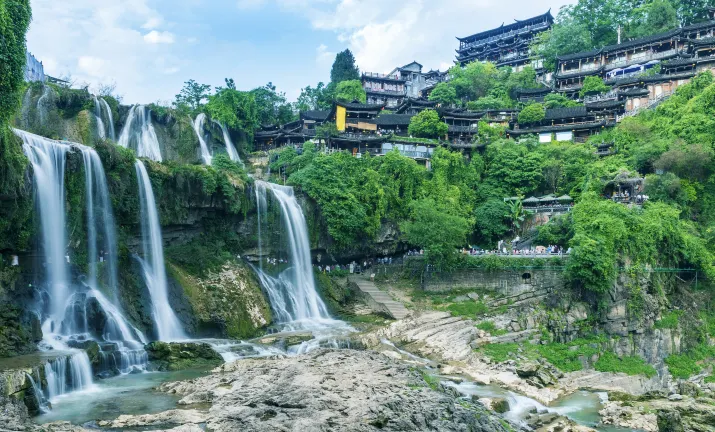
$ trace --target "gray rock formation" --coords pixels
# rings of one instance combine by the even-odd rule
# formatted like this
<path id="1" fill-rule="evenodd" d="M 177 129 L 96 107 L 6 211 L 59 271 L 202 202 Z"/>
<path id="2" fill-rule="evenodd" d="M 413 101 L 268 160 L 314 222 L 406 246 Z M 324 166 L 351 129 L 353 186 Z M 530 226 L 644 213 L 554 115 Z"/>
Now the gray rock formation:
<path id="1" fill-rule="evenodd" d="M 167 383 L 161 386 L 160 390 L 184 396 L 178 404 L 211 403 L 205 426 L 212 431 L 231 431 L 240 430 L 263 431 L 289 430 L 300 431 L 421 431 L 425 430 L 502 432 L 507 430 L 502 421 L 479 405 L 459 399 L 454 394 L 444 393 L 430 388 L 417 371 L 375 352 L 346 350 L 318 350 L 306 356 L 266 360 L 245 360 L 221 366 L 212 375 L 187 382 Z M 128 423 L 133 420 L 124 418 L 123 422 Z"/>

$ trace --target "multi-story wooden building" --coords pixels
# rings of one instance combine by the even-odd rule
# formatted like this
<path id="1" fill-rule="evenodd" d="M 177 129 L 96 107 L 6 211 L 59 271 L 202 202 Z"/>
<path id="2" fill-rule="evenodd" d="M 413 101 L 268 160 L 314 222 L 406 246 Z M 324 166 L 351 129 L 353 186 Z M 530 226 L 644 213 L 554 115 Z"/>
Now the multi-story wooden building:
<path id="1" fill-rule="evenodd" d="M 531 58 L 530 46 L 536 35 L 550 29 L 555 20 L 549 11 L 545 14 L 510 24 L 462 38 L 457 38 L 461 44 L 457 50 L 456 63 L 463 66 L 473 61 L 487 61 L 495 63 L 498 67 L 505 66 L 511 66 L 517 71 L 528 65 L 534 67 L 538 71 L 543 70 L 542 63 Z"/>
<path id="2" fill-rule="evenodd" d="M 422 73 L 423 66 L 415 61 L 406 65 L 393 69 L 389 74 L 371 73 L 364 73 L 361 78 L 362 84 L 367 96 L 367 102 L 371 104 L 383 104 L 389 109 L 394 109 L 401 105 L 406 98 L 419 98 L 425 89 L 445 80 L 448 73 L 432 70 L 426 73 Z"/>

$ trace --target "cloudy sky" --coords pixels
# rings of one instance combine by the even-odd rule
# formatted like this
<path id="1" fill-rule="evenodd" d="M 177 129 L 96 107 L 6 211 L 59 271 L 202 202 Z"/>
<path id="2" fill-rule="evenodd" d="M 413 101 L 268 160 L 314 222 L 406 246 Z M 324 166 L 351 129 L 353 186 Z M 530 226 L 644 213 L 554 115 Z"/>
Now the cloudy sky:
<path id="1" fill-rule="evenodd" d="M 450 67 L 458 44 L 455 36 L 464 36 L 545 12 L 550 8 L 554 14 L 569 0 L 61 0 L 32 0 L 33 19 L 28 36 L 28 49 L 44 62 L 46 73 L 59 77 L 70 76 L 76 84 L 85 83 L 96 89 L 99 84 L 116 83 L 118 93 L 124 97 L 124 103 L 170 102 L 186 80 L 191 79 L 214 86 L 221 85 L 226 77 L 234 78 L 239 88 L 247 90 L 271 81 L 292 100 L 298 96 L 301 87 L 329 80 L 329 71 L 336 52 L 349 47 L 356 56 L 361 71 L 388 72 L 394 67 L 418 60 L 426 69 Z"/>

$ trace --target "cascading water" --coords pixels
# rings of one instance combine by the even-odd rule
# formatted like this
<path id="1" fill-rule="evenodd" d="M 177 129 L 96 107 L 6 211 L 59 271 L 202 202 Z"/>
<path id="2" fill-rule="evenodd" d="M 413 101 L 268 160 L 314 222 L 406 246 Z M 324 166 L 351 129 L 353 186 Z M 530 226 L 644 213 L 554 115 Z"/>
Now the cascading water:
<path id="1" fill-rule="evenodd" d="M 43 92 L 37 103 L 37 110 L 39 119 L 41 125 L 45 125 L 47 123 L 48 115 L 49 110 L 47 105 L 49 101 L 50 93 L 51 95 L 52 90 L 49 86 L 45 85 L 43 87 Z"/>
<path id="2" fill-rule="evenodd" d="M 102 108 L 96 96 L 92 99 L 94 99 L 95 113 L 94 113 L 97 125 L 97 129 L 98 135 L 100 139 L 106 139 L 106 131 L 104 122 L 102 118 Z"/>
<path id="3" fill-rule="evenodd" d="M 276 278 L 269 275 L 259 269 L 259 277 L 268 294 L 270 302 L 276 315 L 277 321 L 293 327 L 309 327 L 315 324 L 331 320 L 324 303 L 317 293 L 312 268 L 307 226 L 304 215 L 291 187 L 278 185 L 257 180 L 255 184 L 258 203 L 259 220 L 264 217 L 260 214 L 265 211 L 266 195 L 269 189 L 280 207 L 284 230 L 288 243 L 289 261 L 290 267 Z"/>
<path id="4" fill-rule="evenodd" d="M 94 96 L 95 113 L 94 113 L 97 123 L 98 134 L 101 140 L 102 139 L 108 138 L 114 141 L 116 140 L 113 117 L 111 109 L 106 101 L 102 98 Z"/>
<path id="5" fill-rule="evenodd" d="M 200 148 L 203 161 L 205 165 L 211 165 L 212 160 L 212 156 L 205 141 L 204 130 L 207 117 L 205 113 L 200 113 L 193 122 L 193 127 L 196 134 L 199 140 Z"/>
<path id="6" fill-rule="evenodd" d="M 162 160 L 160 145 L 153 125 L 151 121 L 151 111 L 143 105 L 135 105 L 129 111 L 126 122 L 121 132 L 118 143 L 122 147 L 136 149 L 138 157 L 144 157 L 161 162 Z"/>
<path id="7" fill-rule="evenodd" d="M 149 290 L 152 303 L 152 313 L 156 328 L 158 338 L 163 341 L 182 340 L 187 338 L 181 324 L 168 301 L 168 291 L 160 223 L 154 195 L 151 183 L 145 167 L 141 161 L 137 160 L 135 164 L 139 187 L 144 258 L 141 262 L 144 272 L 145 281 Z"/>
<path id="8" fill-rule="evenodd" d="M 226 125 L 215 120 L 212 121 L 221 128 L 228 155 L 232 161 L 242 163 L 239 155 L 232 141 L 230 134 Z"/>
<path id="9" fill-rule="evenodd" d="M 40 218 L 46 274 L 47 302 L 41 314 L 44 320 L 42 327 L 44 338 L 40 348 L 69 352 L 67 356 L 52 360 L 46 364 L 48 398 L 53 398 L 68 392 L 92 387 L 92 366 L 85 351 L 72 348 L 84 348 L 91 339 L 97 341 L 103 354 L 109 346 L 121 367 L 113 367 L 111 372 L 130 372 L 135 369 L 142 369 L 146 363 L 146 354 L 143 349 L 144 337 L 137 329 L 129 325 L 118 307 L 99 291 L 98 268 L 100 261 L 106 268 L 106 285 L 116 301 L 117 271 L 116 255 L 117 251 L 115 227 L 104 170 L 97 154 L 93 149 L 78 144 L 54 141 L 19 130 L 14 131 L 23 141 L 23 150 L 32 164 Z M 85 284 L 71 284 L 69 276 L 69 255 L 66 251 L 68 241 L 66 233 L 65 190 L 64 186 L 66 158 L 69 151 L 79 150 L 83 156 L 85 177 L 85 194 L 89 274 Z M 91 314 L 102 316 L 90 324 L 87 316 Z"/>

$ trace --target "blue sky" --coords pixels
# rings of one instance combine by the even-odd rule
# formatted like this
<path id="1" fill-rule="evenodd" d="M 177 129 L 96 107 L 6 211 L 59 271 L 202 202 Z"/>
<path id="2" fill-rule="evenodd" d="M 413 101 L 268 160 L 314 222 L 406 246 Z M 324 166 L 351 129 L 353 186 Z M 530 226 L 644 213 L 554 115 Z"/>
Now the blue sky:
<path id="1" fill-rule="evenodd" d="M 554 15 L 566 0 L 296 0 L 31 0 L 34 16 L 28 36 L 28 49 L 44 62 L 47 74 L 61 77 L 70 76 L 75 85 L 88 84 L 92 90 L 103 84 L 116 83 L 117 93 L 123 96 L 125 103 L 170 102 L 186 80 L 191 79 L 214 86 L 221 85 L 226 77 L 234 78 L 239 88 L 248 90 L 271 81 L 293 101 L 302 87 L 329 80 L 329 72 L 335 53 L 346 48 L 354 51 L 361 71 L 388 72 L 394 67 L 417 60 L 427 69 L 445 69 L 451 64 L 457 44 L 455 36 L 463 36 L 542 13 L 551 8 Z"/>

